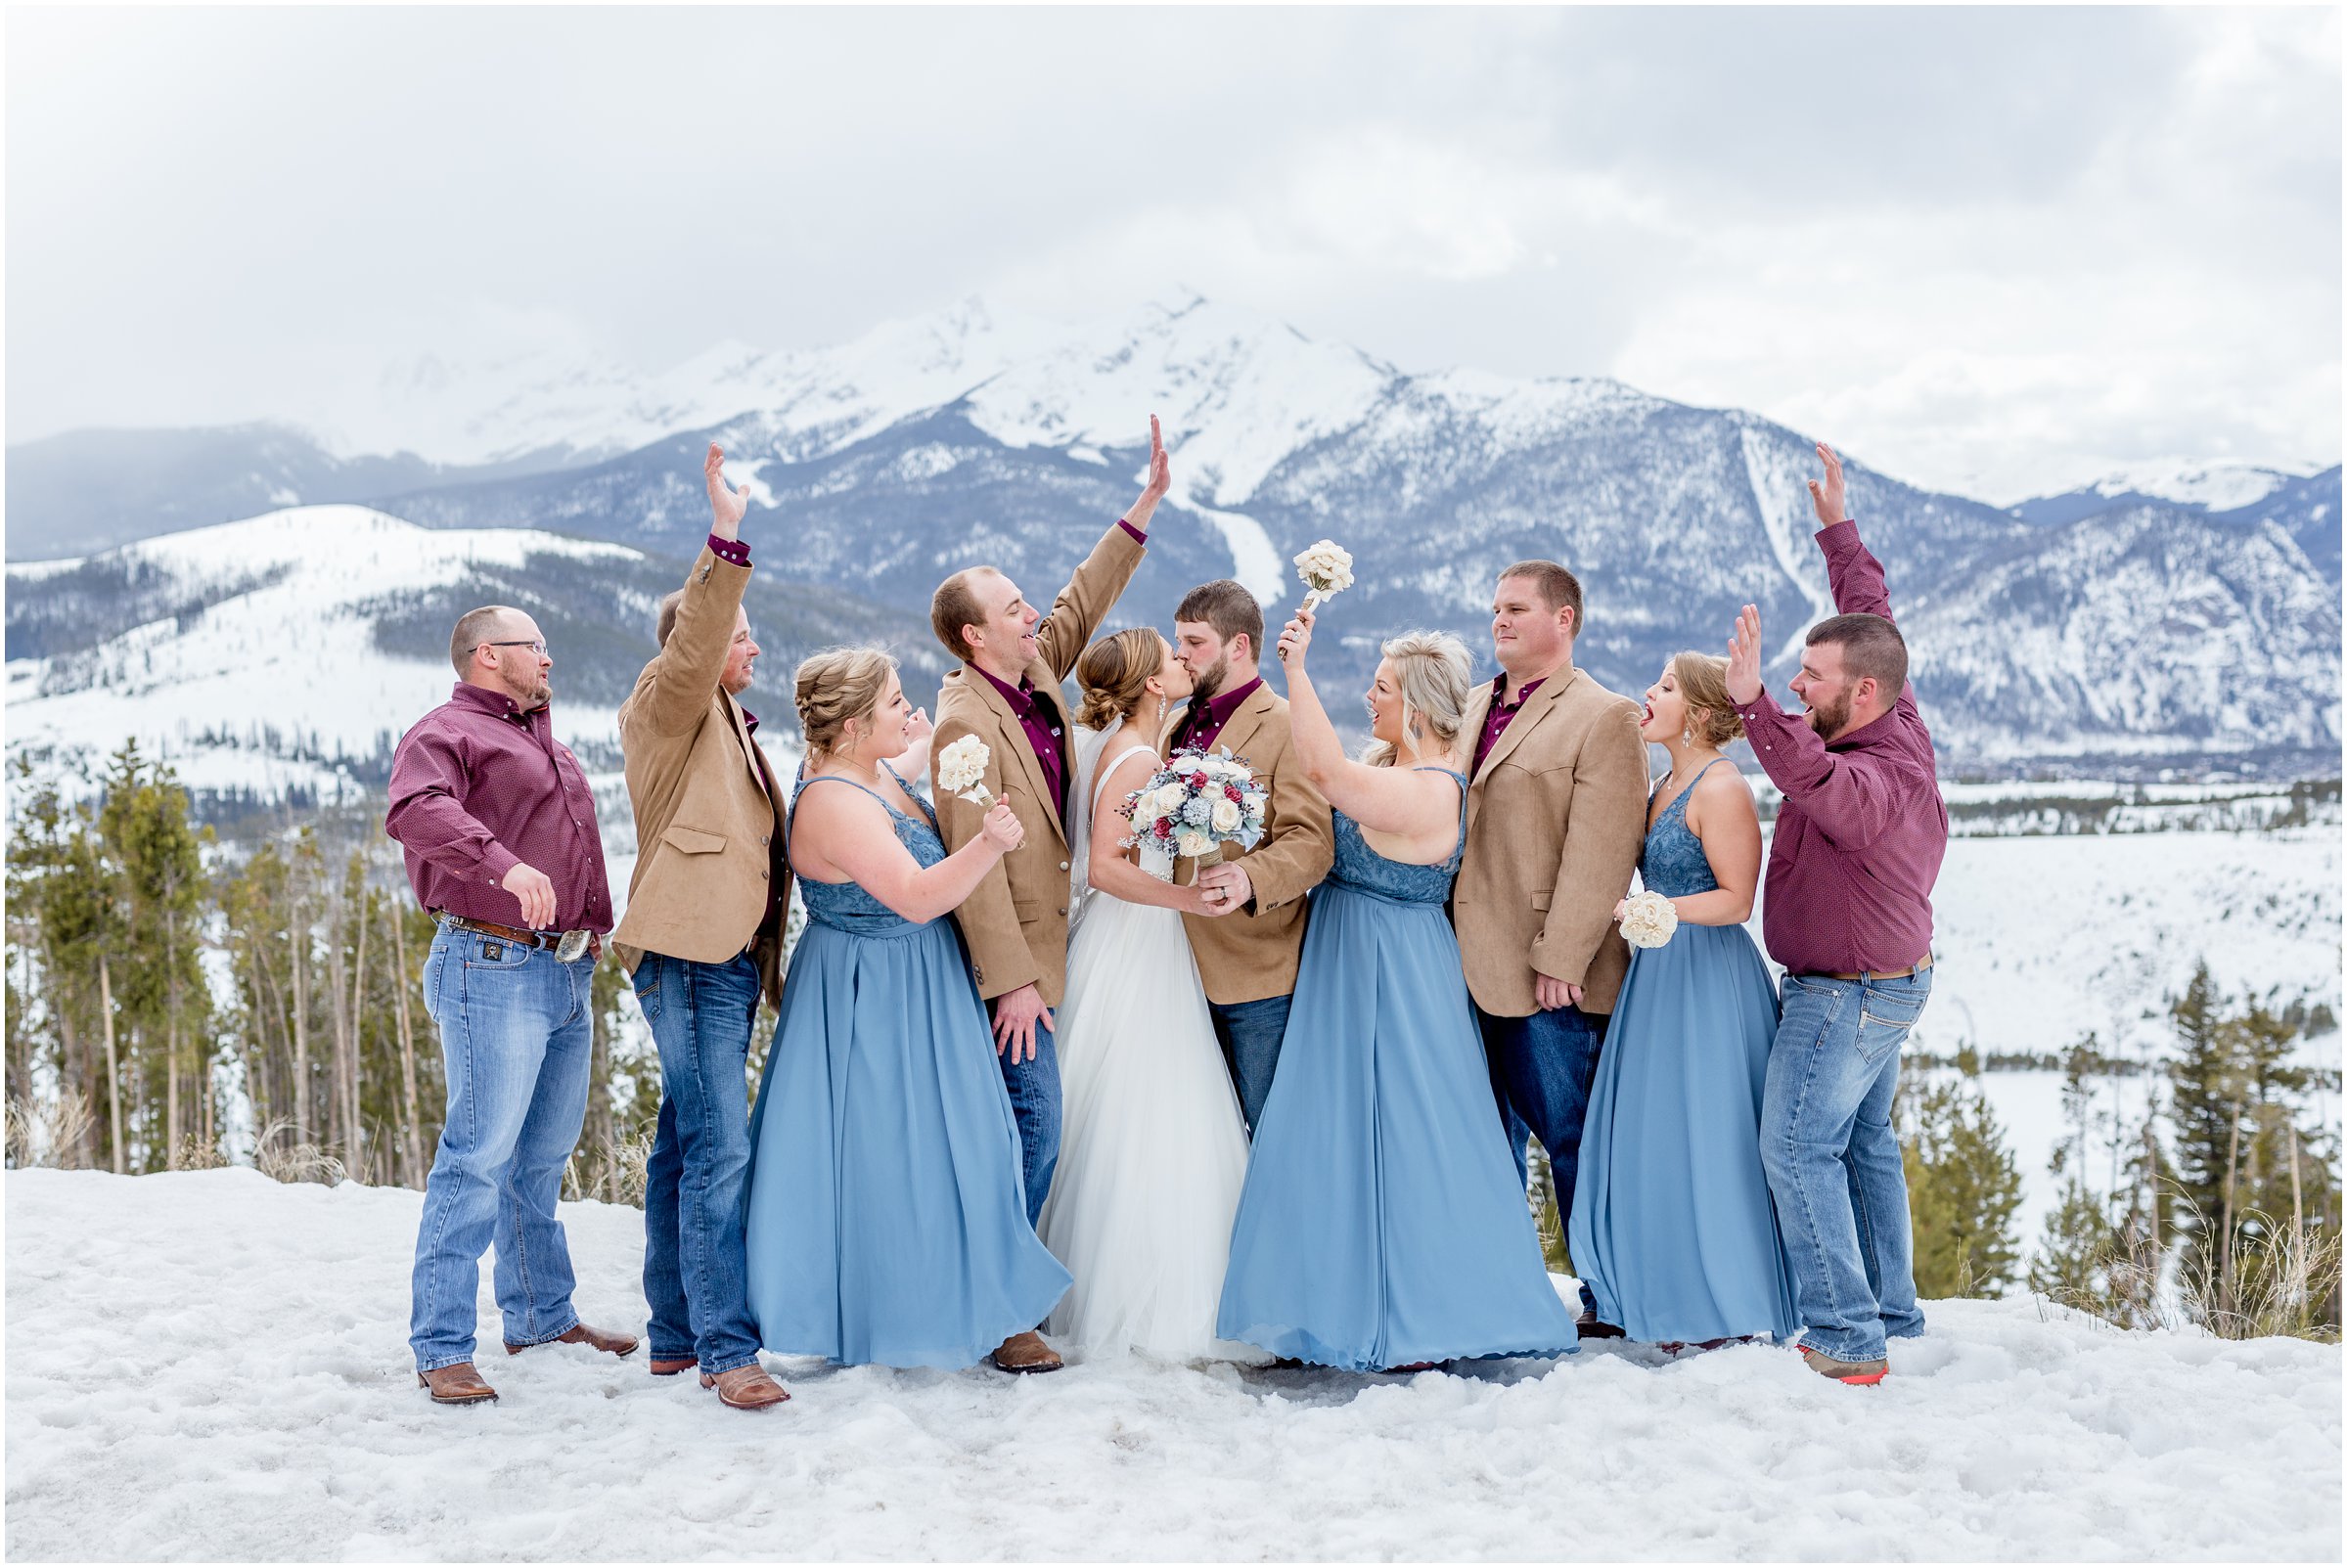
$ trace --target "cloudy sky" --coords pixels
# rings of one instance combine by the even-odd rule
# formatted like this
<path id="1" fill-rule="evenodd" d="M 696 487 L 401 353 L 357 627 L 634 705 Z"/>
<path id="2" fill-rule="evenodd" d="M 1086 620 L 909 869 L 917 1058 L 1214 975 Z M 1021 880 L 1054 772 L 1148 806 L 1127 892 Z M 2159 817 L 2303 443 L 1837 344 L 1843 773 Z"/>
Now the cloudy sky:
<path id="1" fill-rule="evenodd" d="M 368 387 L 422 353 L 462 362 L 548 348 L 662 370 L 726 336 L 771 348 L 823 344 L 969 296 L 1059 317 L 1114 313 L 1187 286 L 1421 371 L 1461 364 L 1512 375 L 1605 374 L 1679 400 L 1747 407 L 1840 442 L 1900 477 L 2005 502 L 2149 459 L 2336 462 L 2341 419 L 2340 29 L 2337 10 L 1033 10 L 466 9 L 33 10 L 11 8 L 7 55 L 7 439 L 71 428 L 286 419 L 368 439 Z"/>

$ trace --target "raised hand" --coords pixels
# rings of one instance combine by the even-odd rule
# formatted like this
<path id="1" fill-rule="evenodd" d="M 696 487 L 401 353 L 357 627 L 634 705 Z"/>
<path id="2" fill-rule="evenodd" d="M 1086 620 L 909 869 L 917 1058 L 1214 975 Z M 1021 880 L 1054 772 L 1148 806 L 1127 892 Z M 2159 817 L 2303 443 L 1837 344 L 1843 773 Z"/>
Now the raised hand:
<path id="1" fill-rule="evenodd" d="M 1743 606 L 1732 631 L 1725 682 L 1730 698 L 1739 704 L 1757 700 L 1763 689 L 1761 666 L 1761 626 L 1756 606 L 1747 604 Z"/>
<path id="2" fill-rule="evenodd" d="M 1825 481 L 1809 480 L 1808 487 L 1821 527 L 1827 527 L 1847 519 L 1846 485 L 1841 462 L 1828 444 L 1820 441 L 1815 448 L 1825 467 Z"/>
<path id="3" fill-rule="evenodd" d="M 1152 499 L 1160 499 L 1170 491 L 1171 482 L 1169 458 L 1163 442 L 1158 418 L 1154 414 L 1151 418 L 1151 453 L 1149 477 L 1145 489 L 1145 495 Z"/>
<path id="4" fill-rule="evenodd" d="M 916 747 L 933 736 L 934 725 L 925 711 L 925 707 L 916 708 L 907 721 L 905 735 L 909 747 Z"/>
<path id="5" fill-rule="evenodd" d="M 746 513 L 751 497 L 746 485 L 738 491 L 729 486 L 723 474 L 724 455 L 718 443 L 711 441 L 704 462 L 704 473 L 715 525 L 712 531 L 722 538 L 737 538 L 739 526 Z"/>
<path id="6" fill-rule="evenodd" d="M 1145 528 L 1157 504 L 1171 490 L 1170 463 L 1161 435 L 1158 418 L 1152 414 L 1151 418 L 1151 448 L 1148 477 L 1143 492 L 1126 515 L 1126 520 L 1137 528 Z"/>
<path id="7" fill-rule="evenodd" d="M 1316 618 L 1316 610 L 1301 606 L 1292 618 L 1286 623 L 1277 644 L 1277 654 L 1285 670 L 1291 675 L 1303 669 Z"/>
<path id="8" fill-rule="evenodd" d="M 551 926 L 556 917 L 556 893 L 550 878 L 543 873 L 525 863 L 516 862 L 499 884 L 507 891 L 515 895 L 519 903 L 524 925 L 532 929 L 543 929 Z"/>

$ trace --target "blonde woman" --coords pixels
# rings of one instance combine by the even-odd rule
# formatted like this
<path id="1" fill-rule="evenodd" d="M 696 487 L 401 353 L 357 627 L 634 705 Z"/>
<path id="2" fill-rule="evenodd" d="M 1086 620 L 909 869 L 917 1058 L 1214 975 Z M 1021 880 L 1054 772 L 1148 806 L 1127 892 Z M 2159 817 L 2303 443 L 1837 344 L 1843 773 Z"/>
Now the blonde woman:
<path id="1" fill-rule="evenodd" d="M 1169 855 L 1121 847 L 1131 826 L 1118 809 L 1160 766 L 1154 743 L 1169 709 L 1191 695 L 1192 677 L 1157 631 L 1136 627 L 1095 642 L 1076 664 L 1083 698 L 1069 811 L 1073 888 L 1067 990 L 1058 1015 L 1057 1041 L 1064 1095 L 1061 1151 L 1039 1233 L 1075 1278 L 1049 1324 L 1054 1337 L 1089 1357 L 1134 1351 L 1165 1360 L 1263 1360 L 1261 1353 L 1215 1337 L 1214 1328 L 1234 1215 L 1248 1162 L 1245 1134 L 1182 916 L 1217 916 L 1199 887 L 1173 883 Z"/>
<path id="2" fill-rule="evenodd" d="M 1288 1027 L 1256 1133 L 1219 1314 L 1220 1333 L 1288 1357 L 1357 1370 L 1417 1369 L 1451 1359 L 1561 1353 L 1577 1347 L 1574 1321 L 1553 1288 L 1492 1095 L 1455 936 L 1443 911 L 1464 844 L 1466 780 L 1458 769 L 1470 664 L 1457 638 L 1418 632 L 1386 642 L 1368 700 L 1375 739 L 1367 762 L 1347 761 L 1305 667 L 1314 615 L 1300 610 L 1280 638 L 1297 759 L 1332 807 L 1334 868 L 1313 894 Z"/>
<path id="3" fill-rule="evenodd" d="M 1017 818 L 998 799 L 976 837 L 949 856 L 930 811 L 889 765 L 925 736 L 888 656 L 875 650 L 839 650 L 813 655 L 797 670 L 795 699 L 808 756 L 791 808 L 788 849 L 808 921 L 791 960 L 750 1136 L 753 1162 L 746 1229 L 748 1298 L 765 1349 L 853 1365 L 961 1368 L 988 1357 L 1004 1371 L 1049 1371 L 1061 1363 L 1032 1330 L 1066 1289 L 1070 1277 L 1036 1237 L 1026 1216 L 1018 1134 L 966 953 L 949 914 L 1021 837 Z"/>
<path id="4" fill-rule="evenodd" d="M 1634 951 L 1593 1085 L 1569 1222 L 1569 1251 L 1601 1322 L 1620 1326 L 1632 1339 L 1676 1347 L 1768 1334 L 1784 1340 L 1800 1325 L 1760 1149 L 1761 1111 L 1779 1008 L 1768 971 L 1746 929 L 1761 870 L 1762 839 L 1750 789 L 1720 750 L 1742 733 L 1726 686 L 1726 659 L 1683 650 L 1645 694 L 1641 738 L 1666 750 L 1670 771 L 1651 792 L 1640 874 L 1647 889 L 1672 899 L 1680 924 L 1666 946 Z"/>

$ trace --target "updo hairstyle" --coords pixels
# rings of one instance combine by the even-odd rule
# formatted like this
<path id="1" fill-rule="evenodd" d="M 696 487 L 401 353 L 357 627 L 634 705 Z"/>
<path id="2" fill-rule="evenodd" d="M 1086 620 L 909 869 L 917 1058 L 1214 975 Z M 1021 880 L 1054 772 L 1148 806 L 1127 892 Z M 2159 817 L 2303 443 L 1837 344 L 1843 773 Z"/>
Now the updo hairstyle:
<path id="1" fill-rule="evenodd" d="M 1080 657 L 1075 671 L 1082 696 L 1074 722 L 1094 731 L 1107 731 L 1132 716 L 1148 695 L 1147 684 L 1163 669 L 1166 644 L 1154 628 L 1139 627 L 1120 631 L 1091 644 Z"/>
<path id="2" fill-rule="evenodd" d="M 1687 725 L 1699 742 L 1716 748 L 1728 745 L 1744 735 L 1743 723 L 1734 706 L 1725 683 L 1726 658 L 1690 650 L 1673 654 L 1668 666 L 1687 710 Z"/>
<path id="3" fill-rule="evenodd" d="M 872 719 L 897 663 L 890 654 L 876 648 L 860 647 L 825 650 L 811 655 L 798 665 L 794 679 L 794 702 L 804 741 L 810 755 L 829 752 L 838 743 L 849 721 Z"/>
<path id="4" fill-rule="evenodd" d="M 1463 642 L 1451 633 L 1411 631 L 1384 642 L 1381 654 L 1393 664 L 1403 703 L 1402 719 L 1406 729 L 1414 725 L 1445 751 L 1454 748 L 1464 726 L 1465 709 L 1471 690 L 1471 659 Z M 1364 757 L 1372 766 L 1391 766 L 1395 760 L 1395 750 L 1383 742 L 1373 740 Z M 1434 748 L 1422 747 L 1422 754 Z"/>

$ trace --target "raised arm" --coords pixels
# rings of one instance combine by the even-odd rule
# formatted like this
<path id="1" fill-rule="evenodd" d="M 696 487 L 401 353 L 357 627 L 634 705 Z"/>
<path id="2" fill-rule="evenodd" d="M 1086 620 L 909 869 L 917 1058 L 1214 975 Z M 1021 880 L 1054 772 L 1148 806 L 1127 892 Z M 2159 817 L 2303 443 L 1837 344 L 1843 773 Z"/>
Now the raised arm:
<path id="1" fill-rule="evenodd" d="M 1150 472 L 1141 495 L 1124 518 L 1111 525 L 1056 599 L 1037 633 L 1038 654 L 1061 679 L 1065 679 L 1138 567 L 1146 548 L 1145 535 L 1155 507 L 1170 488 L 1170 467 L 1155 416 L 1151 416 Z"/>
<path id="2" fill-rule="evenodd" d="M 722 557 L 705 545 L 690 570 L 670 636 L 641 673 L 624 710 L 624 725 L 644 724 L 662 735 L 680 734 L 698 722 L 720 684 L 751 568 L 740 560 Z M 712 441 L 704 458 L 704 477 L 712 508 L 712 541 L 735 544 L 750 498 L 746 489 L 733 490 L 722 475 L 722 449 Z"/>
<path id="3" fill-rule="evenodd" d="M 876 798 L 856 787 L 816 788 L 810 779 L 795 818 L 799 829 L 792 836 L 794 867 L 802 875 L 834 870 L 858 883 L 905 920 L 927 922 L 960 907 L 982 878 L 1022 839 L 1019 825 L 1006 803 L 998 799 L 991 810 L 981 815 L 982 831 L 937 865 L 924 869 L 896 836 L 887 813 Z"/>
<path id="4" fill-rule="evenodd" d="M 1816 449 L 1825 467 L 1825 479 L 1807 481 L 1820 528 L 1817 539 L 1826 558 L 1832 600 L 1839 613 L 1867 613 L 1893 620 L 1885 576 L 1879 562 L 1860 540 L 1846 504 L 1846 482 L 1840 459 L 1827 443 L 1819 442 Z"/>
<path id="5" fill-rule="evenodd" d="M 1287 680 L 1292 743 L 1304 775 L 1329 803 L 1368 829 L 1413 839 L 1438 832 L 1447 840 L 1455 833 L 1459 799 L 1456 784 L 1435 775 L 1405 769 L 1373 766 L 1345 757 L 1340 740 L 1310 678 L 1306 661 L 1317 612 L 1300 607 L 1283 629 L 1276 648 Z"/>
<path id="6" fill-rule="evenodd" d="M 1126 795 L 1138 788 L 1154 773 L 1157 760 L 1152 754 L 1137 754 L 1119 763 L 1108 775 L 1091 823 L 1086 875 L 1091 887 L 1128 903 L 1170 908 L 1189 915 L 1211 916 L 1228 912 L 1222 907 L 1208 905 L 1197 886 L 1182 886 L 1159 880 L 1131 861 L 1119 841 L 1129 833 L 1130 824 L 1116 809 Z"/>

